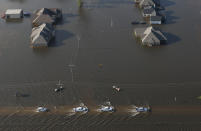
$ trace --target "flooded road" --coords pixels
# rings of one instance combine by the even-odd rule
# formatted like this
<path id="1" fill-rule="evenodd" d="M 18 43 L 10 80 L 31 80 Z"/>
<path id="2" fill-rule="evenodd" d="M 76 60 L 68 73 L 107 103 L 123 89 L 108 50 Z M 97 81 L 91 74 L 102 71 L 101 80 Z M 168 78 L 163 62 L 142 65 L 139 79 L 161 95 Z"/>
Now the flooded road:
<path id="1" fill-rule="evenodd" d="M 5 114 L 0 111 L 0 130 L 68 130 L 137 130 L 142 131 L 149 130 L 158 131 L 163 130 L 172 131 L 176 130 L 195 131 L 201 130 L 200 109 L 201 100 L 196 98 L 201 95 L 201 58 L 201 46 L 200 42 L 201 26 L 201 2 L 197 0 L 192 1 L 188 0 L 161 0 L 161 4 L 167 9 L 163 12 L 167 15 L 167 21 L 165 25 L 158 26 L 165 34 L 168 39 L 168 43 L 158 48 L 144 48 L 133 38 L 133 29 L 141 26 L 130 25 L 132 21 L 142 19 L 139 9 L 134 6 L 133 0 L 83 0 L 84 4 L 82 9 L 78 9 L 77 1 L 71 0 L 0 0 L 0 13 L 9 8 L 21 8 L 29 12 L 42 7 L 55 7 L 62 8 L 64 19 L 56 28 L 56 36 L 55 43 L 47 49 L 33 50 L 30 46 L 31 18 L 24 18 L 22 22 L 12 23 L 7 23 L 3 20 L 0 21 L 0 108 L 9 107 L 21 108 L 41 106 L 67 106 L 71 107 L 82 103 L 95 109 L 106 101 L 110 101 L 112 105 L 116 107 L 120 106 L 118 111 L 111 114 L 105 114 L 92 112 L 82 115 L 68 115 L 60 113 L 46 114 L 20 114 L 13 112 Z M 149 105 L 153 106 L 153 112 L 147 116 L 142 115 L 134 117 L 126 111 L 132 105 Z M 64 85 L 64 91 L 57 93 L 53 92 L 59 79 Z M 26 94 L 26 97 L 16 97 L 16 92 Z M 120 87 L 122 91 L 118 92 L 112 88 L 114 85 Z"/>

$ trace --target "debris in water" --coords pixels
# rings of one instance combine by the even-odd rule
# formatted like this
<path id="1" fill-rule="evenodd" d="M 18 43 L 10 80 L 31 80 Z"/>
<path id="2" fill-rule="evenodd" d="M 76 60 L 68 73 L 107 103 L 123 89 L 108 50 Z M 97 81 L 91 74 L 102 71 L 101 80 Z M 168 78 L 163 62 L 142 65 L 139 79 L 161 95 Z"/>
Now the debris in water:
<path id="1" fill-rule="evenodd" d="M 5 13 L 3 14 L 1 14 L 1 18 L 4 19 L 5 19 Z"/>
<path id="2" fill-rule="evenodd" d="M 177 98 L 175 96 L 174 99 L 175 103 L 177 100 Z"/>
<path id="3" fill-rule="evenodd" d="M 197 99 L 201 100 L 201 96 L 198 96 Z"/>
<path id="4" fill-rule="evenodd" d="M 111 18 L 111 21 L 110 26 L 113 27 L 113 20 Z"/>
<path id="5" fill-rule="evenodd" d="M 135 107 L 136 111 L 139 112 L 151 112 L 151 110 L 150 106 L 146 107 L 141 106 L 139 107 Z"/>
<path id="6" fill-rule="evenodd" d="M 59 83 L 55 85 L 59 86 L 53 90 L 56 92 L 59 92 L 63 90 L 64 89 L 63 85 L 59 79 Z"/>
<path id="7" fill-rule="evenodd" d="M 15 96 L 18 97 L 29 97 L 30 95 L 29 94 L 25 94 L 17 92 L 16 92 Z"/>
<path id="8" fill-rule="evenodd" d="M 114 85 L 111 87 L 119 92 L 120 90 L 120 88 Z"/>
<path id="9" fill-rule="evenodd" d="M 103 66 L 103 64 L 98 64 L 99 68 L 102 68 Z"/>

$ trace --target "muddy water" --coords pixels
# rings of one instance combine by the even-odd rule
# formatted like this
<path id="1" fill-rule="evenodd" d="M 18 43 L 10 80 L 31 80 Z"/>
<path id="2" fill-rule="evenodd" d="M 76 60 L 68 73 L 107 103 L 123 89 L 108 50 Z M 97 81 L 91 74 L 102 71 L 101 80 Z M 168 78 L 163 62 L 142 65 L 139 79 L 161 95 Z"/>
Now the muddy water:
<path id="1" fill-rule="evenodd" d="M 199 0 L 160 0 L 166 9 L 165 13 L 167 17 L 167 23 L 158 27 L 165 32 L 168 39 L 168 44 L 157 48 L 144 48 L 139 45 L 133 37 L 133 29 L 141 26 L 132 26 L 130 23 L 135 20 L 142 20 L 140 12 L 133 4 L 133 0 L 84 0 L 84 5 L 82 9 L 78 9 L 76 1 L 72 0 L 0 0 L 0 9 L 1 12 L 8 8 L 20 8 L 31 12 L 36 9 L 44 7 L 57 7 L 62 8 L 64 19 L 56 28 L 56 37 L 55 44 L 51 45 L 48 49 L 38 50 L 32 50 L 29 46 L 31 29 L 30 18 L 24 18 L 22 22 L 12 23 L 6 23 L 0 19 L 0 103 L 1 107 L 15 107 L 17 108 L 43 106 L 73 106 L 83 102 L 90 107 L 97 107 L 106 101 L 110 101 L 115 106 L 129 107 L 131 105 L 148 105 L 157 106 L 155 113 L 145 116 L 132 117 L 132 114 L 126 113 L 117 113 L 112 114 L 92 113 L 82 115 L 52 114 L 26 114 L 10 113 L 9 115 L 2 113 L 0 117 L 0 130 L 7 130 L 109 130 L 151 130 L 155 131 L 160 130 L 201 130 L 199 108 L 193 108 L 201 103 L 196 97 L 201 95 L 201 69 L 201 61 L 200 57 L 201 53 L 200 37 L 201 31 L 201 4 Z M 66 88 L 62 93 L 55 93 L 54 89 L 60 79 Z M 15 97 L 16 91 L 27 95 L 25 97 Z M 121 91 L 117 92 L 111 88 L 114 85 L 120 87 Z M 176 106 L 183 106 L 189 113 L 177 113 L 184 109 Z M 168 112 L 169 106 L 174 107 L 172 111 Z M 121 108 L 119 112 L 127 109 Z"/>

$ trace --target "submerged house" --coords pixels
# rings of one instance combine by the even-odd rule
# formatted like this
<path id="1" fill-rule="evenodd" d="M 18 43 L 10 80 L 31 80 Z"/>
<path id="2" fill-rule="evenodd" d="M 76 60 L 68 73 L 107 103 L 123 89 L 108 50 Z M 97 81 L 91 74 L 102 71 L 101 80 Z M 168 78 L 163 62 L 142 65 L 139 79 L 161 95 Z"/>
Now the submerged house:
<path id="1" fill-rule="evenodd" d="M 156 12 L 154 8 L 150 7 L 151 8 L 145 8 L 142 13 L 143 17 L 147 17 L 156 16 Z"/>
<path id="2" fill-rule="evenodd" d="M 48 15 L 56 22 L 54 23 L 58 22 L 58 20 L 62 19 L 62 10 L 57 8 L 42 8 L 40 9 L 39 9 L 35 11 L 34 12 L 35 18 L 37 16 L 44 15 Z"/>
<path id="3" fill-rule="evenodd" d="M 152 27 L 149 27 L 145 28 L 138 28 L 134 30 L 135 36 L 139 38 L 140 38 L 140 40 L 142 44 L 142 45 L 151 47 L 152 46 L 157 46 L 166 42 L 167 40 L 167 39 L 160 31 L 155 29 Z"/>
<path id="4" fill-rule="evenodd" d="M 141 0 L 139 3 L 140 8 L 153 7 L 154 9 L 156 5 L 154 1 L 155 0 Z"/>
<path id="5" fill-rule="evenodd" d="M 32 29 L 31 38 L 31 46 L 34 48 L 47 47 L 49 43 L 55 36 L 55 31 L 52 25 L 47 23 L 45 23 L 37 27 L 35 27 Z"/>
<path id="6" fill-rule="evenodd" d="M 23 10 L 21 9 L 10 9 L 6 10 L 5 14 L 5 18 L 6 20 L 9 19 L 18 19 L 23 18 Z"/>
<path id="7" fill-rule="evenodd" d="M 43 23 L 47 23 L 52 24 L 52 25 L 57 23 L 58 21 L 62 19 L 62 10 L 55 8 L 41 8 L 41 9 L 34 11 L 32 23 L 33 28 L 34 27 L 36 27 L 42 24 Z"/>
<path id="8" fill-rule="evenodd" d="M 48 15 L 37 15 L 37 17 L 36 15 L 32 21 L 32 25 L 33 27 L 37 27 L 43 24 L 43 23 L 47 23 L 51 25 L 53 25 L 55 22 L 55 20 L 51 17 Z"/>

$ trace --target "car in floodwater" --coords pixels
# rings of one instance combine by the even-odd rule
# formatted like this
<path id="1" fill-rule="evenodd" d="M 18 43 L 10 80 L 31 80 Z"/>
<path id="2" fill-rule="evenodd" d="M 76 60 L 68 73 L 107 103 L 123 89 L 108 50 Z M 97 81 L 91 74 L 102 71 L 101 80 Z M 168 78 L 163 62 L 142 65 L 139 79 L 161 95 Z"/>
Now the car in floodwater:
<path id="1" fill-rule="evenodd" d="M 136 107 L 136 111 L 139 112 L 151 112 L 151 108 L 149 106 L 147 107 Z"/>
<path id="2" fill-rule="evenodd" d="M 88 112 L 88 109 L 89 108 L 80 106 L 72 109 L 74 110 L 72 111 L 77 112 Z"/>
<path id="3" fill-rule="evenodd" d="M 112 106 L 102 106 L 100 109 L 101 112 L 114 112 L 114 107 Z"/>
<path id="4" fill-rule="evenodd" d="M 42 107 L 38 107 L 36 110 L 36 112 L 48 112 L 48 108 Z"/>

